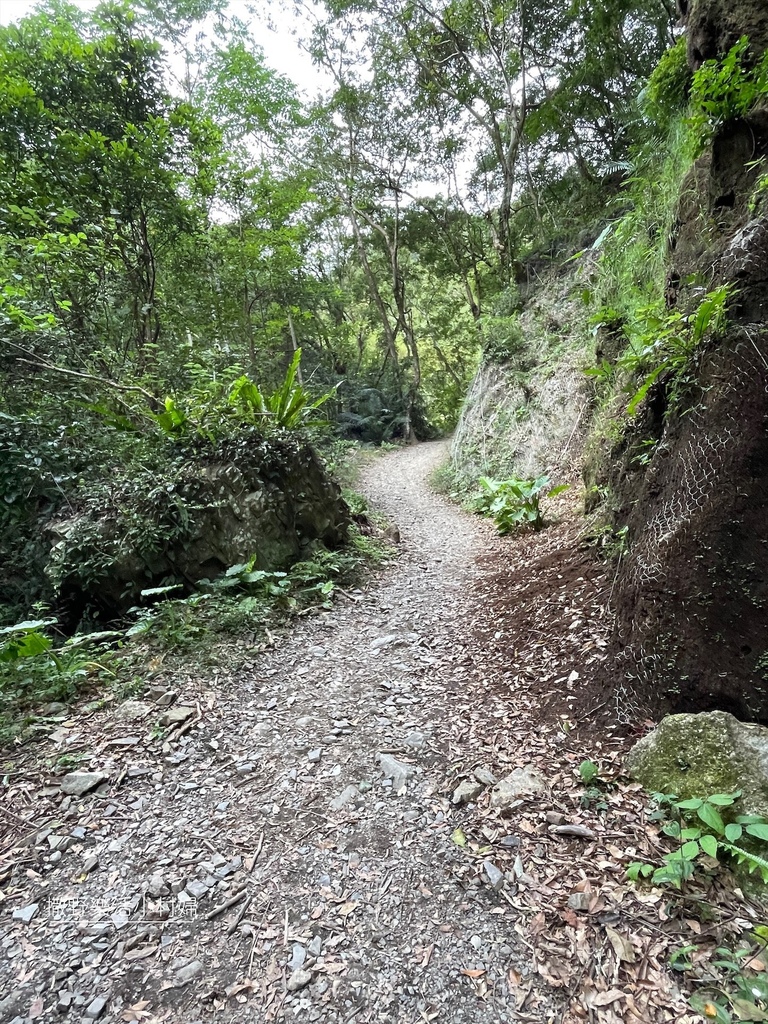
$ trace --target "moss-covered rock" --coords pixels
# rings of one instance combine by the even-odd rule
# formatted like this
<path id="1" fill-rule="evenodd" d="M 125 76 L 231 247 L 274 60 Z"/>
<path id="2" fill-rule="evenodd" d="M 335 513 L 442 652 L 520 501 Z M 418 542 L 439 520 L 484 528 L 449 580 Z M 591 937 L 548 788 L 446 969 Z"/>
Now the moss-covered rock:
<path id="1" fill-rule="evenodd" d="M 684 799 L 740 790 L 743 795 L 739 811 L 768 816 L 768 728 L 742 723 L 726 712 L 714 711 L 709 713 L 671 715 L 663 719 L 659 726 L 636 744 L 627 756 L 626 768 L 650 792 L 673 793 Z"/>

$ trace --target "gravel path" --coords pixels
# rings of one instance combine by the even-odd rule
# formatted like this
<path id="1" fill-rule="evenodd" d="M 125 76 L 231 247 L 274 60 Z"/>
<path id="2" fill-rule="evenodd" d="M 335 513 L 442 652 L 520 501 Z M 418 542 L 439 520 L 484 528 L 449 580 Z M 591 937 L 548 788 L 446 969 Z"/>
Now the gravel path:
<path id="1" fill-rule="evenodd" d="M 443 442 L 400 450 L 372 462 L 364 471 L 362 489 L 401 530 L 401 557 L 367 587 L 327 612 L 304 620 L 264 653 L 246 654 L 237 670 L 194 680 L 166 671 L 163 685 L 91 719 L 71 718 L 43 743 L 12 792 L 18 812 L 33 802 L 44 825 L 11 853 L 0 934 L 0 1020 L 204 1021 L 439 1022 L 457 1024 L 551 1019 L 546 996 L 537 996 L 527 948 L 515 933 L 516 911 L 506 888 L 515 877 L 496 868 L 491 847 L 468 845 L 462 824 L 478 796 L 492 785 L 493 720 L 504 712 L 500 700 L 486 693 L 481 706 L 467 690 L 470 655 L 456 637 L 473 613 L 467 602 L 475 555 L 498 544 L 487 524 L 466 515 L 428 489 L 427 475 L 447 454 Z M 82 787 L 102 783 L 86 795 L 63 796 L 49 767 L 64 754 L 79 772 L 103 772 L 106 779 L 81 777 Z M 512 848 L 519 840 L 495 830 L 491 838 Z M 162 706 L 166 689 L 180 691 L 171 707 Z M 522 1001 L 534 1006 L 534 1016 L 518 1012 Z"/>

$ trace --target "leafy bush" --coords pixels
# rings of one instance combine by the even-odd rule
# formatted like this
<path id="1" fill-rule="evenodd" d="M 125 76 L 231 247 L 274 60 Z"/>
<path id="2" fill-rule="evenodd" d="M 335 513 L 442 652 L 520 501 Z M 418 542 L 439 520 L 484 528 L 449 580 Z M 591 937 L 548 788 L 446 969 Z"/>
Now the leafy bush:
<path id="1" fill-rule="evenodd" d="M 724 123 L 743 117 L 760 101 L 768 96 L 768 52 L 756 63 L 750 60 L 750 46 L 748 37 L 743 36 L 722 59 L 706 61 L 694 75 L 691 94 L 692 115 L 689 123 L 700 148 L 704 146 L 713 133 Z"/>
<path id="2" fill-rule="evenodd" d="M 664 794 L 655 794 L 654 798 L 660 810 L 655 815 L 666 817 L 670 811 L 673 817 L 662 828 L 663 833 L 681 842 L 679 846 L 665 855 L 661 866 L 634 861 L 627 869 L 628 877 L 634 881 L 647 877 L 656 885 L 668 884 L 680 890 L 683 883 L 693 876 L 702 854 L 719 861 L 731 862 L 746 867 L 749 873 L 758 872 L 764 883 L 768 883 L 768 859 L 762 855 L 762 845 L 768 843 L 768 820 L 756 815 L 736 815 L 729 823 L 723 819 L 722 810 L 733 805 L 742 794 L 738 791 L 679 801 L 676 797 Z M 760 853 L 755 852 L 750 846 L 760 846 Z"/>
<path id="3" fill-rule="evenodd" d="M 512 478 L 501 481 L 482 476 L 479 481 L 482 491 L 476 499 L 476 509 L 481 513 L 492 517 L 500 534 L 507 534 L 519 529 L 530 528 L 537 531 L 543 528 L 544 521 L 540 506 L 541 496 L 553 497 L 567 489 L 569 485 L 561 485 L 549 488 L 550 480 L 548 476 L 541 476 L 535 479 L 524 479 Z"/>
<path id="4" fill-rule="evenodd" d="M 0 629 L 0 738 L 11 739 L 24 723 L 24 712 L 36 704 L 53 701 L 68 701 L 76 696 L 85 682 L 93 677 L 101 678 L 114 676 L 111 666 L 113 655 L 109 648 L 110 642 L 120 634 L 113 631 L 71 637 L 57 647 L 46 631 L 57 624 L 57 619 L 49 618 L 25 621 Z"/>
<path id="5" fill-rule="evenodd" d="M 687 46 L 685 36 L 681 36 L 677 43 L 664 54 L 651 75 L 640 97 L 640 103 L 643 110 L 650 119 L 665 130 L 669 127 L 671 118 L 686 108 L 692 83 L 693 75 L 687 60 Z"/>

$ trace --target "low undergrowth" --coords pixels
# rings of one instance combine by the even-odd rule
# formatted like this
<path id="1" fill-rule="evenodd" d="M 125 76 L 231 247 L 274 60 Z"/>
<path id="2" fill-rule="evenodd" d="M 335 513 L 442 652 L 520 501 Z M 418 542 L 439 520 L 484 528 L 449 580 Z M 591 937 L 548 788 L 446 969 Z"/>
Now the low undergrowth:
<path id="1" fill-rule="evenodd" d="M 337 594 L 357 585 L 368 570 L 389 558 L 393 549 L 381 539 L 384 524 L 378 524 L 362 498 L 350 492 L 353 513 L 358 522 L 351 527 L 348 545 L 333 552 L 320 548 L 285 572 L 256 570 L 256 558 L 230 568 L 220 579 L 202 582 L 194 594 L 179 597 L 180 586 L 152 588 L 141 594 L 145 603 L 132 609 L 121 628 L 64 638 L 54 617 L 42 614 L 39 619 L 23 621 L 0 631 L 0 745 L 27 740 L 50 731 L 70 704 L 87 697 L 99 701 L 134 695 L 142 689 L 147 667 L 170 655 L 190 655 L 209 665 L 216 665 L 220 646 L 233 641 L 249 648 L 270 637 L 270 630 L 289 624 L 293 619 L 330 608 Z"/>

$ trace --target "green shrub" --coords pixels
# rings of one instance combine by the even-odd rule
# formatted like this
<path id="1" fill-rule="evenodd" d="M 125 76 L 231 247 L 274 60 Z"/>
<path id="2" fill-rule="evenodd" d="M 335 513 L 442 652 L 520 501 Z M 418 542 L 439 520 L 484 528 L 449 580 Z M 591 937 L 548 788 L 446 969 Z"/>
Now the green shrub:
<path id="1" fill-rule="evenodd" d="M 567 489 L 569 485 L 560 485 L 549 489 L 550 479 L 546 476 L 541 476 L 535 479 L 524 479 L 512 478 L 500 481 L 483 476 L 479 481 L 482 490 L 476 499 L 476 509 L 481 513 L 492 517 L 500 534 L 506 534 L 519 529 L 530 528 L 537 531 L 543 528 L 544 522 L 539 500 L 543 496 L 552 497 Z"/>

